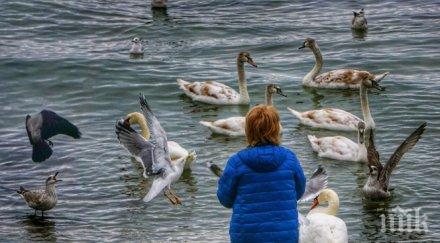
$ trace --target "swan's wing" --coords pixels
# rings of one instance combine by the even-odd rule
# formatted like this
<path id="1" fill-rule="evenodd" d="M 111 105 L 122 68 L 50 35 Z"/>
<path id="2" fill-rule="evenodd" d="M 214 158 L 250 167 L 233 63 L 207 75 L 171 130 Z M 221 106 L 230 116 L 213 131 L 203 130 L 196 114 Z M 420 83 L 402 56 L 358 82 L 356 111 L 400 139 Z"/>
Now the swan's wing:
<path id="1" fill-rule="evenodd" d="M 369 129 L 369 144 L 367 150 L 368 166 L 374 166 L 378 169 L 379 173 L 381 172 L 383 167 L 382 164 L 380 163 L 380 159 L 379 154 L 376 149 L 374 141 L 374 134 L 373 129 Z"/>
<path id="2" fill-rule="evenodd" d="M 389 182 L 390 177 L 393 170 L 397 165 L 405 153 L 414 147 L 424 132 L 427 124 L 425 121 L 424 123 L 419 126 L 412 134 L 408 136 L 405 140 L 396 150 L 385 165 L 383 169 L 380 174 L 379 179 L 380 183 L 387 189 Z"/>
<path id="3" fill-rule="evenodd" d="M 140 157 L 141 159 L 147 174 L 151 174 L 152 170 L 153 161 L 155 160 L 153 151 L 155 147 L 152 143 L 146 140 L 138 133 L 135 130 L 128 126 L 124 125 L 124 120 L 122 119 L 117 121 L 115 130 L 118 139 L 121 144 L 133 155 Z"/>
<path id="4" fill-rule="evenodd" d="M 323 188 L 324 190 L 327 186 L 327 181 L 328 177 L 324 168 L 320 165 L 319 164 L 318 170 L 317 168 L 311 177 L 307 182 L 305 192 L 303 195 L 299 200 L 299 202 L 302 202 L 307 201 L 316 197 Z"/>
<path id="5" fill-rule="evenodd" d="M 171 166 L 171 161 L 167 141 L 167 137 L 165 132 L 158 120 L 150 108 L 148 104 L 144 95 L 140 94 L 139 96 L 141 108 L 147 121 L 147 124 L 151 133 L 151 137 L 150 141 L 155 147 L 154 151 L 154 156 L 155 160 L 153 160 L 153 173 L 157 173 L 160 169 Z"/>
<path id="6" fill-rule="evenodd" d="M 77 139 L 81 137 L 81 134 L 78 128 L 67 120 L 54 112 L 49 110 L 42 110 L 41 112 L 43 123 L 41 127 L 41 136 L 44 140 L 54 136 L 58 134 L 63 134 Z"/>

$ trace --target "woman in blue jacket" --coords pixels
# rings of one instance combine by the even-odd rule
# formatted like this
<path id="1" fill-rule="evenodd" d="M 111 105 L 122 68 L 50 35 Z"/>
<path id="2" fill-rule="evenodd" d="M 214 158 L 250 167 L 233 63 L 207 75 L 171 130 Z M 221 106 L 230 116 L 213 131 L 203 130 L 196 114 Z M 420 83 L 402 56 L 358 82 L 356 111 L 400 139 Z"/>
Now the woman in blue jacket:
<path id="1" fill-rule="evenodd" d="M 298 242 L 298 224 L 297 200 L 304 194 L 306 180 L 301 165 L 293 152 L 286 148 L 279 146 L 281 141 L 280 130 L 280 119 L 277 110 L 272 106 L 259 105 L 255 107 L 247 114 L 245 128 L 247 140 L 249 146 L 235 154 L 229 159 L 219 182 L 217 194 L 219 200 L 222 205 L 233 210 L 229 231 L 231 242 Z"/>

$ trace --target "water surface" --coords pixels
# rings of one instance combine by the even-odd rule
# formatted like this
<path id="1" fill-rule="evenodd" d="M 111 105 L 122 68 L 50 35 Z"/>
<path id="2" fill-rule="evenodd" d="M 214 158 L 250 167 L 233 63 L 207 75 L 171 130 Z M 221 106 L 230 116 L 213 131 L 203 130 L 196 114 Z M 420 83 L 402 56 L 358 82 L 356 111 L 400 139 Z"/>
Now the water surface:
<path id="1" fill-rule="evenodd" d="M 171 1 L 168 13 L 152 12 L 146 0 L 111 1 L 93 0 L 81 1 L 1 1 L 0 24 L 0 241 L 48 240 L 53 241 L 119 241 L 128 240 L 227 241 L 230 212 L 219 204 L 215 195 L 217 182 L 204 165 L 210 159 L 223 167 L 230 155 L 245 146 L 244 140 L 213 136 L 197 122 L 245 114 L 250 107 L 218 107 L 194 103 L 182 95 L 176 84 L 176 77 L 191 80 L 217 80 L 237 89 L 235 59 L 238 51 L 249 50 L 259 68 L 246 67 L 252 105 L 264 102 L 264 86 L 269 83 L 278 83 L 289 97 L 275 97 L 275 104 L 280 110 L 284 129 L 283 144 L 296 152 L 307 175 L 311 174 L 318 164 L 323 164 L 329 173 L 329 186 L 339 194 L 340 206 L 339 217 L 347 223 L 350 241 L 440 240 L 440 187 L 438 159 L 440 104 L 439 4 L 434 1 L 367 1 L 362 6 L 352 1 L 309 1 L 305 3 L 292 3 L 286 0 L 270 1 L 247 0 L 243 1 Z M 392 74 L 383 81 L 386 92 L 370 92 L 371 110 L 377 125 L 376 143 L 384 163 L 402 140 L 424 121 L 428 121 L 428 130 L 416 147 L 403 158 L 392 178 L 393 196 L 388 202 L 375 204 L 362 200 L 360 190 L 366 179 L 366 167 L 360 164 L 318 158 L 311 150 L 305 135 L 333 135 L 338 133 L 301 127 L 295 118 L 286 111 L 287 106 L 300 110 L 328 107 L 337 107 L 361 116 L 358 92 L 351 91 L 318 90 L 302 88 L 301 79 L 312 67 L 314 60 L 310 50 L 296 50 L 307 36 L 315 38 L 321 47 L 325 61 L 324 70 L 349 67 L 368 70 L 377 73 L 388 71 Z M 146 94 L 169 137 L 188 149 L 196 149 L 198 161 L 173 187 L 184 201 L 182 206 L 174 207 L 161 195 L 149 204 L 141 202 L 152 181 L 143 179 L 141 168 L 118 143 L 114 131 L 115 120 L 139 109 L 137 96 L 140 91 Z M 55 110 L 79 126 L 83 134 L 81 141 L 62 136 L 54 138 L 54 153 L 50 159 L 38 164 L 31 161 L 31 150 L 24 127 L 25 116 L 44 108 Z M 57 170 L 64 181 L 58 185 L 59 202 L 44 221 L 32 219 L 33 210 L 29 209 L 14 190 L 21 185 L 28 187 L 42 184 L 45 177 Z M 422 207 L 421 213 L 428 215 L 429 231 L 422 233 L 382 232 L 380 214 L 389 215 L 396 206 L 408 209 Z M 359 39 L 350 30 L 352 11 L 365 7 L 369 25 L 367 36 Z M 128 53 L 130 41 L 135 35 L 146 41 L 144 59 L 130 59 Z M 355 140 L 354 133 L 340 133 Z M 300 206 L 304 214 L 309 205 Z"/>

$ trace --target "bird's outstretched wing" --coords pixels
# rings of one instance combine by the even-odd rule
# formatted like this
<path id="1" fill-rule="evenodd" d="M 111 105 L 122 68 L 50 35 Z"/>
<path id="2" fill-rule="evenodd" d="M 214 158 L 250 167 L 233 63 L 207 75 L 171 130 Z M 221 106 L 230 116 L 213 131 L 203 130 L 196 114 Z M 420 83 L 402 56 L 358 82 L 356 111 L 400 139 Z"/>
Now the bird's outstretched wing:
<path id="1" fill-rule="evenodd" d="M 374 134 L 373 129 L 369 129 L 369 144 L 367 150 L 368 167 L 369 166 L 375 166 L 380 174 L 381 170 L 382 172 L 382 164 L 380 163 L 380 159 L 379 154 L 376 149 L 374 141 Z"/>
<path id="2" fill-rule="evenodd" d="M 299 202 L 302 202 L 307 201 L 314 198 L 319 194 L 321 190 L 327 188 L 328 181 L 327 183 L 327 181 L 328 177 L 324 168 L 323 168 L 320 164 L 316 170 L 315 170 L 313 174 L 307 182 L 305 192 L 301 198 L 300 197 Z"/>
<path id="3" fill-rule="evenodd" d="M 393 170 L 397 165 L 405 153 L 414 147 L 424 132 L 427 124 L 425 121 L 424 123 L 419 126 L 413 133 L 406 138 L 402 144 L 398 147 L 394 153 L 387 162 L 384 167 L 379 176 L 379 181 L 384 188 L 384 189 L 388 189 L 389 181 L 390 177 Z"/>
<path id="4" fill-rule="evenodd" d="M 117 121 L 115 130 L 118 139 L 121 144 L 132 154 L 140 158 L 141 158 L 143 164 L 145 169 L 146 175 L 151 175 L 153 171 L 152 170 L 153 161 L 155 160 L 154 153 L 155 146 L 150 142 L 146 140 L 138 133 L 133 129 L 125 124 L 123 118 L 122 120 Z"/>
<path id="5" fill-rule="evenodd" d="M 81 134 L 78 128 L 67 120 L 54 112 L 49 110 L 42 110 L 41 113 L 43 119 L 43 123 L 41 129 L 41 135 L 42 139 L 47 139 L 54 136 L 58 134 L 62 134 L 70 136 L 77 139 L 81 137 Z"/>
<path id="6" fill-rule="evenodd" d="M 167 137 L 165 132 L 161 125 L 149 106 L 144 95 L 140 94 L 139 96 L 141 108 L 145 117 L 147 120 L 147 124 L 151 134 L 150 142 L 155 145 L 154 154 L 155 160 L 153 160 L 153 172 L 157 172 L 161 169 L 171 166 L 171 161 L 168 149 L 167 141 Z"/>

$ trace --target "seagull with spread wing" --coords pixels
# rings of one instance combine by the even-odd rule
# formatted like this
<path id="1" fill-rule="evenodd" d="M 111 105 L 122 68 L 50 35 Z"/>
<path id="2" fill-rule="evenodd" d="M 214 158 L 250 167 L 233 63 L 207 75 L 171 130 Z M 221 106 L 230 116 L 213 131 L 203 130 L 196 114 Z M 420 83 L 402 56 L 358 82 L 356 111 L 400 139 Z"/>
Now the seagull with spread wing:
<path id="1" fill-rule="evenodd" d="M 140 94 L 140 102 L 142 111 L 147 120 L 147 124 L 151 134 L 150 140 L 147 140 L 140 134 L 133 129 L 122 119 L 116 122 L 116 133 L 119 141 L 130 153 L 139 158 L 144 170 L 143 176 L 146 178 L 149 176 L 156 176 L 149 191 L 143 200 L 148 202 L 155 198 L 162 190 L 166 188 L 164 192 L 165 196 L 174 204 L 181 204 L 181 200 L 171 189 L 171 184 L 179 179 L 183 171 L 185 161 L 185 157 L 180 158 L 173 161 L 171 160 L 168 148 L 166 134 L 156 117 L 149 106 L 144 95 Z"/>
<path id="2" fill-rule="evenodd" d="M 35 162 L 41 162 L 49 158 L 53 153 L 52 149 L 53 143 L 48 139 L 56 135 L 61 134 L 67 135 L 76 139 L 80 139 L 81 134 L 78 128 L 67 120 L 54 112 L 49 110 L 42 110 L 41 112 L 33 116 L 29 115 L 26 116 L 26 129 L 28 137 L 30 142 L 33 147 L 32 156 L 32 160 Z"/>
<path id="3" fill-rule="evenodd" d="M 375 148 L 374 139 L 374 135 L 372 130 L 369 131 L 370 134 L 368 150 L 368 158 L 369 176 L 367 181 L 362 190 L 363 195 L 367 198 L 374 199 L 384 199 L 390 197 L 389 186 L 389 182 L 391 174 L 405 153 L 414 147 L 424 132 L 427 124 L 428 123 L 424 122 L 409 136 L 405 140 L 396 150 L 384 166 L 380 163 L 379 154 Z"/>

